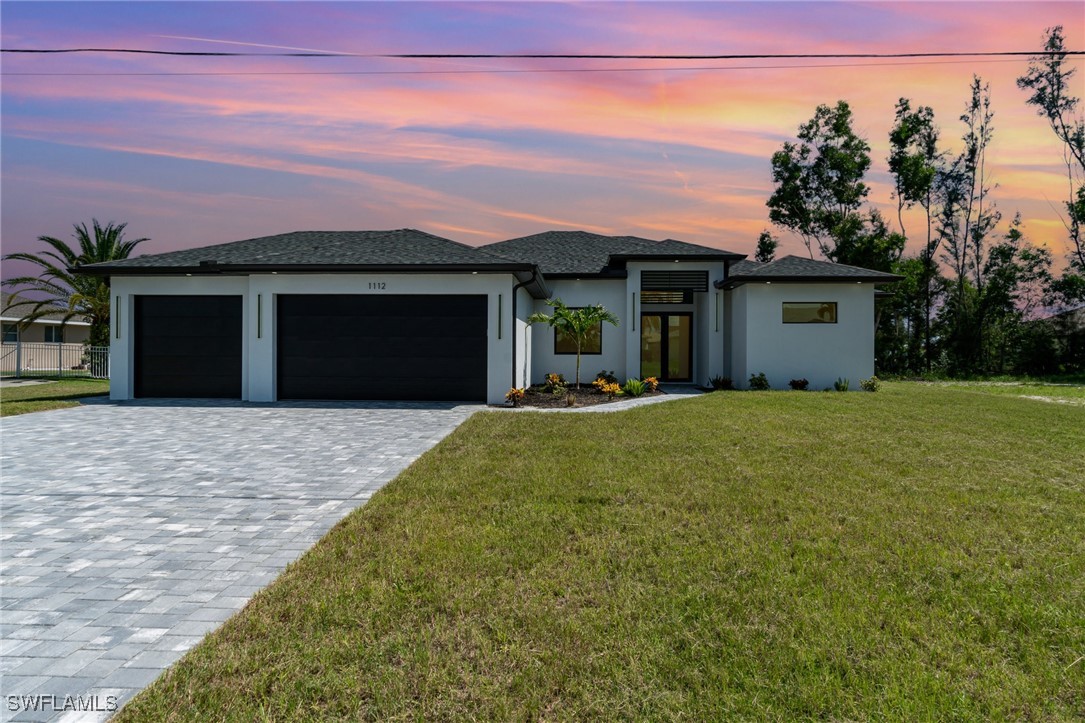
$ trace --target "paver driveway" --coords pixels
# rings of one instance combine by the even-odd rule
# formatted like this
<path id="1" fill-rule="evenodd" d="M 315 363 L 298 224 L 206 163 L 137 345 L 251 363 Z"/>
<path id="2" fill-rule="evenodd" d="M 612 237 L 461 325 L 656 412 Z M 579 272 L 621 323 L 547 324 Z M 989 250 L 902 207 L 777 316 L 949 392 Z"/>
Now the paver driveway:
<path id="1" fill-rule="evenodd" d="M 81 407 L 6 418 L 2 422 L 2 518 L 0 522 L 0 625 L 3 698 L 0 719 L 49 720 L 66 702 L 103 708 L 128 699 L 238 609 L 338 521 L 454 429 L 479 407 L 402 403 L 347 403 L 250 405 L 237 402 L 175 402 L 109 403 L 104 400 Z M 28 705 L 48 708 L 37 712 L 18 710 Z"/>

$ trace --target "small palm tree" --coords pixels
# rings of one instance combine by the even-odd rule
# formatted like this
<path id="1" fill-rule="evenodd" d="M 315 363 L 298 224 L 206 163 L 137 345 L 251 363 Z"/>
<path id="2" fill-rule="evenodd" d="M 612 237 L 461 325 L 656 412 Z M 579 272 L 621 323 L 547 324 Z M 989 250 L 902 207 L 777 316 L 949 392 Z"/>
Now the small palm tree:
<path id="1" fill-rule="evenodd" d="M 601 305 L 596 305 L 578 308 L 569 308 L 558 298 L 547 300 L 547 305 L 554 308 L 553 314 L 535 313 L 528 318 L 528 323 L 544 323 L 570 338 L 576 347 L 576 367 L 575 384 L 579 389 L 580 381 L 581 351 L 588 339 L 592 337 L 596 327 L 604 321 L 617 327 L 619 322 L 618 317 Z"/>
<path id="2" fill-rule="evenodd" d="M 19 287 L 12 296 L 8 308 L 30 309 L 23 314 L 20 323 L 27 324 L 47 314 L 61 314 L 64 323 L 74 318 L 81 318 L 91 322 L 89 345 L 108 345 L 110 322 L 110 288 L 108 278 L 73 274 L 69 270 L 83 265 L 127 258 L 137 246 L 148 239 L 124 240 L 125 223 L 101 226 L 95 218 L 90 231 L 84 223 L 75 225 L 75 237 L 78 242 L 78 252 L 67 243 L 51 236 L 41 236 L 37 239 L 53 249 L 37 254 L 22 252 L 5 255 L 3 259 L 29 262 L 41 268 L 41 272 L 36 276 L 22 276 L 3 281 L 4 287 Z M 33 299 L 23 294 L 34 294 Z"/>

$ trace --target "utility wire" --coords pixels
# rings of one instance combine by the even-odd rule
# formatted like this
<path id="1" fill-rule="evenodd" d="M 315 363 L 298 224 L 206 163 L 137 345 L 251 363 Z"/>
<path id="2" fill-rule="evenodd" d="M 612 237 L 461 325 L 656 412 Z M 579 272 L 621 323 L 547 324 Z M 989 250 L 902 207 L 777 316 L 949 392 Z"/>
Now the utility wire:
<path id="1" fill-rule="evenodd" d="M 608 68 L 522 69 L 439 70 L 337 71 L 220 71 L 198 72 L 0 72 L 0 76 L 119 76 L 123 77 L 164 76 L 170 77 L 205 76 L 369 76 L 396 75 L 465 75 L 512 74 L 599 73 L 668 72 L 786 69 L 849 68 L 938 65 L 953 64 L 1006 63 L 1019 62 L 1012 59 L 995 60 L 954 60 L 919 62 L 875 63 L 851 63 L 784 65 L 689 66 L 656 68 L 640 67 Z"/>
<path id="2" fill-rule="evenodd" d="M 329 52 L 259 52 L 179 51 L 122 48 L 2 48 L 1 53 L 43 54 L 101 53 L 120 54 L 140 54 L 193 57 L 348 57 L 379 59 L 587 59 L 658 60 L 742 60 L 765 59 L 851 59 L 1016 56 L 1085 55 L 1085 51 L 1012 51 L 956 52 L 878 53 L 805 53 L 783 54 L 714 54 L 710 55 L 678 54 L 568 54 L 546 53 L 514 54 L 490 53 L 432 53 L 372 54 Z"/>

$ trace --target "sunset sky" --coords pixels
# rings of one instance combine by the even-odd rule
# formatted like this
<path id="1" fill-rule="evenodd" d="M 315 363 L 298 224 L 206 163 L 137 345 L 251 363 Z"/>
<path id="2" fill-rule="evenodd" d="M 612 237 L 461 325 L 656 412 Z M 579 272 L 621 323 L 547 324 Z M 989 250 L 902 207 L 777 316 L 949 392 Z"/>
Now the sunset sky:
<path id="1" fill-rule="evenodd" d="M 901 95 L 934 108 L 946 146 L 959 151 L 963 108 L 973 72 L 991 84 L 996 129 L 989 159 L 995 200 L 1007 221 L 1020 210 L 1028 236 L 1062 258 L 1066 235 L 1058 215 L 1067 194 L 1060 144 L 1013 81 L 1027 69 L 1027 59 L 714 61 L 307 58 L 191 58 L 139 55 L 2 56 L 2 243 L 4 253 L 39 249 L 37 235 L 70 236 L 75 221 L 128 221 L 130 236 L 149 236 L 144 254 L 298 230 L 416 228 L 475 245 L 556 228 L 679 239 L 750 254 L 768 221 L 765 201 L 771 192 L 770 157 L 821 104 L 846 99 L 872 148 L 871 201 L 896 221 L 886 159 L 895 103 Z M 1085 48 L 1085 13 L 1080 2 L 846 3 L 824 2 L 576 3 L 6 2 L 0 7 L 3 48 L 116 47 L 166 50 L 271 52 L 292 49 L 362 53 L 581 53 L 664 54 L 1027 51 L 1040 48 L 1046 27 L 1062 24 L 1070 50 Z M 805 252 L 798 239 L 779 230 L 783 253 Z M 1085 70 L 1075 77 L 1079 95 L 1085 96 Z M 5 278 L 27 269 L 6 263 Z"/>

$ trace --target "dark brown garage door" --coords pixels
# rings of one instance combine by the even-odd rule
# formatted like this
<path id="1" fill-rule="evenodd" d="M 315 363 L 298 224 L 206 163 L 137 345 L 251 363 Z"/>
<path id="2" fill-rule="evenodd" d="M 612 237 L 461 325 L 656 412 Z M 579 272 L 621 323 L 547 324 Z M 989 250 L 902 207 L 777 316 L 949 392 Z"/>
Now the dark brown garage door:
<path id="1" fill-rule="evenodd" d="M 419 400 L 486 401 L 487 361 L 487 297 L 478 295 L 278 295 L 277 300 L 277 370 L 279 399 Z"/>
<path id="2" fill-rule="evenodd" d="M 242 376 L 242 298 L 238 296 L 137 296 L 135 300 L 135 396 L 143 397 L 241 398 Z"/>

